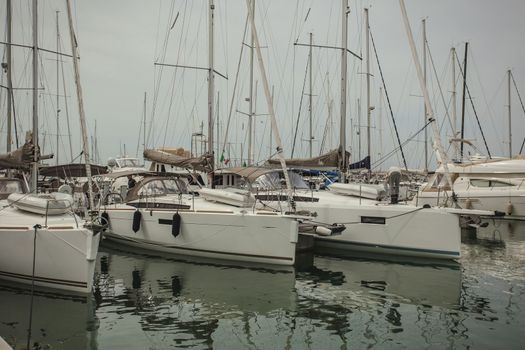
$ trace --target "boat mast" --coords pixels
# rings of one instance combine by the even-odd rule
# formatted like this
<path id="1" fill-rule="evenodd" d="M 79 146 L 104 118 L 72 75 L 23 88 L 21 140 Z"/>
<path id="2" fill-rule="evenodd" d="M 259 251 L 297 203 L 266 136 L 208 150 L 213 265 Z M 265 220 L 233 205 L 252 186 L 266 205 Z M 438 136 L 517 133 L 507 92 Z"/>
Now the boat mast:
<path id="1" fill-rule="evenodd" d="M 254 37 L 253 28 L 251 31 L 250 58 L 249 91 L 249 100 L 248 123 L 248 165 L 252 165 L 254 160 L 253 149 L 253 137 L 252 139 L 253 131 L 254 105 L 253 103 L 254 97 Z M 255 14 L 255 0 L 251 0 L 250 3 L 252 13 Z"/>
<path id="2" fill-rule="evenodd" d="M 346 173 L 348 166 L 346 158 L 346 96 L 347 74 L 347 31 L 348 23 L 347 25 L 348 9 L 348 0 L 342 0 L 341 4 L 342 6 L 342 42 L 341 65 L 341 84 L 340 93 L 341 97 L 340 116 L 340 149 L 342 157 L 340 172 L 341 172 L 341 182 L 345 182 Z"/>
<path id="3" fill-rule="evenodd" d="M 365 8 L 365 19 L 366 41 L 366 57 L 367 55 L 366 64 L 366 75 L 367 97 L 367 155 L 370 159 L 371 155 L 371 114 L 372 108 L 370 102 L 370 52 L 369 48 L 370 48 L 369 42 L 370 36 L 369 29 L 370 31 L 369 22 L 369 15 L 368 8 Z M 368 180 L 371 176 L 371 165 L 368 169 Z M 371 158 L 369 163 L 371 164 Z"/>
<path id="4" fill-rule="evenodd" d="M 33 22 L 32 34 L 33 38 L 33 53 L 32 57 L 33 61 L 32 74 L 33 74 L 32 85 L 33 90 L 32 99 L 33 107 L 32 105 L 33 133 L 33 143 L 35 147 L 31 178 L 31 191 L 36 193 L 37 189 L 39 155 L 38 136 L 39 131 L 38 130 L 38 9 L 37 0 L 32 0 Z"/>
<path id="5" fill-rule="evenodd" d="M 451 49 L 451 56 L 452 78 L 452 102 L 451 100 L 452 108 L 452 121 L 453 131 L 452 129 L 453 138 L 457 138 L 457 122 L 456 99 L 457 95 L 456 90 L 456 76 L 455 69 L 456 63 L 455 65 L 456 52 L 454 46 Z M 458 147 L 457 143 L 454 143 L 455 151 L 455 159 L 458 159 L 459 154 L 458 153 Z"/>
<path id="6" fill-rule="evenodd" d="M 11 48 L 12 38 L 12 11 L 11 0 L 7 0 L 6 6 L 7 24 L 7 46 L 6 50 L 7 66 L 7 84 L 8 89 L 7 108 L 7 139 L 6 152 L 11 152 L 12 136 L 12 95 L 13 97 L 12 88 L 12 52 Z"/>
<path id="7" fill-rule="evenodd" d="M 448 158 L 442 145 L 439 131 L 439 127 L 434 116 L 434 113 L 430 101 L 430 97 L 427 89 L 424 83 L 423 75 L 415 44 L 409 22 L 404 2 L 404 0 L 399 0 L 401 10 L 406 32 L 409 42 L 420 86 L 424 96 L 425 103 L 428 113 L 428 117 L 427 121 L 432 125 L 434 141 L 434 145 L 438 160 L 438 163 L 440 160 L 444 168 L 445 178 L 448 185 L 452 187 L 452 183 L 448 167 Z"/>
<path id="8" fill-rule="evenodd" d="M 90 209 L 94 211 L 93 187 L 91 173 L 91 160 L 90 158 L 85 115 L 80 78 L 78 59 L 78 50 L 76 37 L 74 31 L 71 8 L 70 0 L 66 0 L 68 15 L 68 19 L 70 34 L 70 39 L 72 50 L 72 54 L 75 78 L 75 81 L 80 119 L 82 139 L 82 144 L 85 163 L 86 171 L 86 175 L 88 182 L 88 192 Z"/>
<path id="9" fill-rule="evenodd" d="M 312 56 L 313 35 L 310 31 L 309 36 L 310 41 L 309 52 L 309 141 L 308 139 L 309 145 L 309 157 L 312 158 L 313 154 L 313 132 L 312 127 L 313 129 L 312 120 L 312 98 L 313 94 L 312 89 L 312 65 L 313 67 Z"/>
<path id="10" fill-rule="evenodd" d="M 264 91 L 270 116 L 273 133 L 276 139 L 277 152 L 276 152 L 282 168 L 288 192 L 289 204 L 293 207 L 289 209 L 295 209 L 292 202 L 293 198 L 292 190 L 290 180 L 288 174 L 285 160 L 283 154 L 283 148 L 279 130 L 277 125 L 274 107 L 264 65 L 263 58 L 260 48 L 260 45 L 256 29 L 254 15 L 250 7 L 250 0 L 246 0 L 246 4 L 248 8 L 252 31 L 255 41 L 255 45 L 259 69 L 262 79 Z"/>
<path id="11" fill-rule="evenodd" d="M 383 155 L 382 150 L 383 152 L 383 130 L 382 126 L 383 110 L 383 91 L 381 86 L 379 89 L 379 141 L 379 146 L 378 159 L 381 159 Z M 381 169 L 382 168 L 378 169 L 381 170 Z"/>
<path id="12" fill-rule="evenodd" d="M 468 42 L 466 42 L 465 45 L 464 61 L 463 76 L 463 86 L 462 107 L 461 132 L 461 137 L 460 143 L 461 141 L 460 153 L 461 161 L 463 161 L 464 151 L 463 153 L 464 147 L 464 129 L 465 109 L 466 87 L 467 65 Z"/>
<path id="13" fill-rule="evenodd" d="M 56 28 L 57 40 L 56 69 L 56 134 L 57 132 L 56 139 L 56 149 L 55 153 L 56 161 L 56 165 L 60 164 L 59 163 L 59 133 L 60 135 L 59 128 L 59 115 L 60 111 L 59 104 L 60 95 L 59 90 L 59 62 L 60 58 L 59 56 L 60 46 L 59 48 L 60 43 L 59 22 L 58 17 L 59 11 L 56 11 Z"/>
<path id="14" fill-rule="evenodd" d="M 144 94 L 143 111 L 143 153 L 146 149 L 146 115 L 147 97 L 147 93 L 145 90 Z"/>
<path id="15" fill-rule="evenodd" d="M 511 72 L 510 68 L 507 72 L 508 78 L 508 125 L 509 145 L 509 158 L 512 158 L 512 139 L 511 118 Z"/>
<path id="16" fill-rule="evenodd" d="M 215 91 L 214 78 L 214 7 L 214 0 L 209 0 L 209 49 L 208 64 L 209 62 L 208 71 L 208 154 L 211 158 L 211 170 L 209 176 L 210 180 L 209 183 L 213 188 L 213 173 L 215 169 L 214 146 L 213 148 L 214 139 L 214 135 L 213 131 L 214 127 L 213 119 L 214 115 L 214 95 Z"/>
<path id="17" fill-rule="evenodd" d="M 427 63 L 426 52 L 427 54 L 426 45 L 426 19 L 422 19 L 422 24 L 423 40 L 422 45 L 423 45 L 422 49 L 423 63 L 423 78 L 426 89 L 427 83 Z M 424 169 L 425 173 L 428 173 L 428 131 L 426 127 L 424 130 L 424 144 L 425 160 Z M 428 111 L 425 102 L 424 105 L 424 125 L 426 124 Z"/>

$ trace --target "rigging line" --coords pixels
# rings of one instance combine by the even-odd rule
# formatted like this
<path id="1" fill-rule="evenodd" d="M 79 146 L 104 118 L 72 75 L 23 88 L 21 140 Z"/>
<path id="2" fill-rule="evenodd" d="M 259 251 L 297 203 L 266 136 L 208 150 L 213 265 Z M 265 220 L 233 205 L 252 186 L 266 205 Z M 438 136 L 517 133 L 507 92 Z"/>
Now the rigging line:
<path id="1" fill-rule="evenodd" d="M 457 60 L 461 76 L 465 79 L 465 85 L 474 114 L 484 142 L 485 147 L 489 157 L 489 159 L 492 159 L 492 157 L 489 149 L 487 143 L 485 136 L 478 117 L 473 101 L 468 85 L 466 81 L 466 76 L 465 78 L 464 73 L 458 58 L 456 54 L 456 60 Z"/>
<path id="2" fill-rule="evenodd" d="M 374 165 L 373 166 L 372 168 L 376 168 L 380 165 L 381 165 L 392 155 L 399 149 L 404 145 L 411 141 L 419 134 L 427 128 L 434 120 L 429 120 L 423 127 L 397 147 L 375 162 L 370 165 Z"/>
<path id="3" fill-rule="evenodd" d="M 402 157 L 405 169 L 408 170 L 406 160 L 403 149 L 401 143 L 397 127 L 392 109 L 390 100 L 386 85 L 383 74 L 381 66 L 379 60 L 375 44 L 371 30 L 370 31 L 370 36 L 374 52 L 378 66 L 380 75 L 381 77 L 382 84 L 384 88 L 385 96 L 388 103 L 388 106 L 393 123 L 396 135 L 397 141 L 398 142 Z"/>
<path id="4" fill-rule="evenodd" d="M 175 89 L 175 85 L 177 77 L 178 70 L 175 69 L 172 76 L 171 85 L 169 90 L 170 94 L 170 99 L 168 105 L 168 114 L 166 120 L 164 131 L 164 135 L 163 139 L 162 144 L 165 148 L 169 128 L 168 127 L 169 123 L 171 119 L 171 112 L 173 107 L 174 101 L 174 96 L 173 92 Z M 178 48 L 177 56 L 176 61 L 178 64 L 180 61 L 181 55 L 183 52 L 182 48 L 186 46 L 188 39 L 189 25 L 186 31 L 186 35 L 184 32 L 184 25 L 180 35 L 180 44 Z M 201 15 L 197 24 L 197 36 L 199 36 L 202 21 L 202 17 Z M 198 40 L 193 41 L 193 47 L 191 47 L 189 51 L 191 52 L 196 45 Z M 199 11 L 199 13 L 204 13 L 207 11 Z M 204 4 L 202 8 L 207 8 Z M 195 84 L 197 84 L 197 80 L 195 80 Z M 185 21 L 185 16 L 183 18 Z"/>
<path id="5" fill-rule="evenodd" d="M 494 120 L 497 118 L 494 118 L 494 110 L 490 107 L 493 101 L 491 101 L 489 105 L 484 87 L 481 81 L 479 71 L 475 57 L 473 48 L 469 46 L 469 54 L 471 65 L 474 69 L 476 73 L 476 77 L 479 85 L 481 89 L 482 94 L 486 107 L 489 118 L 493 128 L 493 131 L 496 135 L 498 139 L 500 139 L 500 135 L 498 131 L 499 128 L 495 125 Z M 497 96 L 496 95 L 500 90 L 501 86 L 505 80 L 505 75 L 503 75 L 501 83 L 495 93 L 493 99 Z M 501 143 L 499 146 L 501 152 Z"/>
<path id="6" fill-rule="evenodd" d="M 452 131 L 453 130 L 454 130 L 448 109 L 447 104 L 444 97 L 442 88 L 440 82 L 439 77 L 436 70 L 432 54 L 429 46 L 428 41 L 425 41 L 426 48 L 429 55 L 430 61 L 436 80 L 438 87 L 439 93 L 441 97 L 442 102 L 445 109 L 445 113 L 448 121 Z"/>
<path id="7" fill-rule="evenodd" d="M 308 67 L 310 63 L 309 59 L 305 70 L 305 75 L 304 77 L 302 91 L 299 106 L 299 110 L 298 110 L 296 126 L 293 139 L 291 155 L 291 159 L 293 159 L 298 129 L 301 111 L 303 102 L 305 85 L 306 85 L 306 80 L 308 72 Z"/>
<path id="8" fill-rule="evenodd" d="M 522 108 L 522 109 L 525 114 L 525 107 L 520 93 L 518 89 L 517 84 L 513 75 L 512 71 L 510 71 L 510 75 L 512 79 L 513 83 L 514 86 Z M 525 145 L 525 137 L 520 148 L 519 154 L 521 154 Z"/>
<path id="9" fill-rule="evenodd" d="M 153 129 L 158 100 L 160 87 L 164 70 L 164 66 L 160 66 L 159 72 L 157 77 L 157 71 L 158 70 L 154 69 L 154 75 L 153 98 L 151 110 L 150 121 L 151 121 L 147 135 L 147 140 L 145 143 L 147 144 L 150 139 Z M 167 48 L 167 41 L 171 32 L 166 29 L 166 34 L 163 41 L 162 46 L 160 53 L 159 58 L 155 57 L 154 62 L 158 61 L 160 59 L 163 63 L 165 60 Z M 174 8 L 173 10 L 174 4 L 172 0 L 171 6 L 169 12 L 169 18 L 171 18 L 173 14 Z M 159 26 L 157 28 L 157 36 L 155 52 L 157 51 Z M 159 8 L 159 19 L 158 23 L 160 24 L 160 17 L 161 5 Z"/>
<path id="10" fill-rule="evenodd" d="M 232 94 L 231 98 L 230 105 L 227 122 L 221 150 L 221 155 L 224 154 L 229 134 L 229 130 L 233 109 L 237 87 L 240 69 L 242 61 L 242 57 L 244 49 L 244 42 L 246 38 L 247 28 L 249 16 L 247 15 L 246 17 L 240 52 L 239 57 Z"/>

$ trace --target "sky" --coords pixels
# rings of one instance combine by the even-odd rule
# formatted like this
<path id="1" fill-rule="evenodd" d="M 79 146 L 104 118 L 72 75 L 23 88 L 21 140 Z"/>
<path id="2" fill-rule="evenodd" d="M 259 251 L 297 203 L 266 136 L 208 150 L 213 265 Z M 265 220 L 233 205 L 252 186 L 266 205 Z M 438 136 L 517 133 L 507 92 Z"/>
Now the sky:
<path id="1" fill-rule="evenodd" d="M 104 165 L 108 158 L 124 154 L 141 157 L 143 147 L 182 147 L 201 152 L 203 145 L 190 135 L 201 131 L 207 135 L 207 70 L 174 68 L 157 64 L 175 64 L 204 68 L 208 66 L 208 0 L 93 0 L 73 2 L 73 19 L 79 48 L 81 84 L 91 144 L 95 159 Z M 422 50 L 422 19 L 426 19 L 428 87 L 443 143 L 453 156 L 448 140 L 452 134 L 450 125 L 452 80 L 450 48 L 456 48 L 459 61 L 463 64 L 465 42 L 469 42 L 467 81 L 474 105 L 492 155 L 508 156 L 508 133 L 507 70 L 511 69 L 518 88 L 525 88 L 525 47 L 521 45 L 525 27 L 521 17 L 525 10 L 525 3 L 518 0 L 493 1 L 483 0 L 406 0 L 406 7 L 419 54 Z M 257 0 L 255 13 L 256 24 L 284 150 L 286 156 L 304 157 L 309 155 L 309 95 L 312 95 L 313 155 L 337 146 L 339 141 L 341 50 L 325 48 L 312 48 L 312 90 L 310 94 L 307 66 L 309 49 L 293 43 L 307 44 L 312 32 L 314 45 L 341 47 L 341 0 L 286 1 Z M 414 136 L 424 125 L 423 103 L 398 1 L 348 1 L 348 48 L 364 60 L 348 55 L 347 143 L 354 162 L 366 154 L 366 58 L 363 8 L 369 8 L 370 25 L 393 113 L 402 142 Z M 228 79 L 216 75 L 215 122 L 218 126 L 219 154 L 224 147 L 226 158 L 236 165 L 247 158 L 247 144 L 250 32 L 243 38 L 247 12 L 246 2 L 241 0 L 215 0 L 214 69 Z M 63 57 L 59 66 L 59 142 L 57 148 L 57 66 L 55 54 L 40 51 L 39 98 L 41 146 L 46 153 L 54 152 L 61 163 L 78 158 L 81 149 L 78 112 L 71 59 Z M 397 147 L 386 99 L 380 96 L 381 79 L 376 59 L 371 49 L 371 139 L 372 162 L 378 168 L 401 164 L 399 152 L 382 162 L 382 158 Z M 21 89 L 31 87 L 31 51 L 17 46 L 14 51 L 15 104 L 19 139 L 31 128 L 31 91 Z M 57 51 L 56 11 L 59 11 L 60 52 L 71 53 L 64 0 L 39 1 L 39 48 Z M 258 163 L 275 153 L 275 140 L 270 141 L 268 107 L 262 87 L 262 79 L 256 64 L 254 72 L 256 82 L 253 156 Z M 13 3 L 13 43 L 31 46 L 31 5 L 29 0 L 20 0 Z M 525 115 L 513 85 L 511 95 L 513 154 L 517 154 L 525 135 Z M 468 99 L 465 109 L 465 138 L 472 140 L 477 148 L 468 152 L 487 154 L 472 108 Z M 420 133 L 404 146 L 409 167 L 424 168 L 424 135 Z M 6 90 L 0 90 L 0 152 L 6 148 Z M 456 76 L 458 128 L 461 115 L 462 80 L 456 64 Z M 6 0 L 0 2 L 1 41 L 6 42 Z M 435 167 L 435 156 L 430 152 L 429 168 Z M 2 72 L 0 84 L 6 86 L 6 74 Z M 1 45 L 3 63 L 6 46 Z"/>

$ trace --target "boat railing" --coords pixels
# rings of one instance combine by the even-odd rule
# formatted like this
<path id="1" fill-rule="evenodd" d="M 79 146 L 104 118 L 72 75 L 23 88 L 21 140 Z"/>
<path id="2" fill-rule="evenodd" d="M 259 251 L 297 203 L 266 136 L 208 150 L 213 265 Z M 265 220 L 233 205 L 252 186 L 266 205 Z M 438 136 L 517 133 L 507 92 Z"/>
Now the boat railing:
<path id="1" fill-rule="evenodd" d="M 56 202 L 64 202 L 69 210 L 66 212 L 69 214 L 74 218 L 76 227 L 78 228 L 79 227 L 79 223 L 78 222 L 77 217 L 74 213 L 74 212 L 71 201 L 64 199 L 47 199 L 46 201 L 45 222 L 44 227 L 48 226 L 49 206 L 51 201 Z"/>

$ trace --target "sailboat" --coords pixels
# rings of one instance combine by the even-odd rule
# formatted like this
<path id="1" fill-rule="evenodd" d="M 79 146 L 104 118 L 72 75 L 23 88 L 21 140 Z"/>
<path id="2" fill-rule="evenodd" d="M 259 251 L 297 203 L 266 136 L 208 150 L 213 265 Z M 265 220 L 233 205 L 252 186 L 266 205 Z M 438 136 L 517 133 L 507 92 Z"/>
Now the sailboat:
<path id="1" fill-rule="evenodd" d="M 33 144 L 31 158 L 31 172 L 32 178 L 30 192 L 26 192 L 24 184 L 12 179 L 2 179 L 3 199 L 0 200 L 2 207 L 0 211 L 0 278 L 21 283 L 73 292 L 88 293 L 92 292 L 94 270 L 100 235 L 94 233 L 84 225 L 81 219 L 72 212 L 70 204 L 72 200 L 68 194 L 37 194 L 38 167 L 41 156 L 38 145 L 38 62 L 37 3 L 33 1 L 33 132 L 28 140 Z M 71 14 L 68 1 L 68 12 L 71 26 Z"/>
<path id="2" fill-rule="evenodd" d="M 314 240 L 299 236 L 299 221 L 301 217 L 276 212 L 272 210 L 255 210 L 209 201 L 188 191 L 187 179 L 180 177 L 146 177 L 128 192 L 125 204 L 115 204 L 104 206 L 101 211 L 101 218 L 109 224 L 105 235 L 108 239 L 127 245 L 175 254 L 258 263 L 285 265 L 294 265 L 297 247 L 311 248 Z M 213 141 L 214 72 L 213 61 L 213 20 L 214 2 L 209 0 L 210 49 L 208 73 L 208 115 L 209 121 L 208 146 L 209 154 L 200 161 L 187 160 L 185 167 L 194 168 L 204 166 L 209 173 L 214 172 Z M 146 153 L 151 157 L 160 156 L 155 160 L 165 163 L 173 161 L 175 165 L 186 161 L 180 157 L 161 152 Z M 215 189 L 205 189 L 213 193 Z"/>
<path id="3" fill-rule="evenodd" d="M 356 185 L 343 183 L 336 185 L 339 191 L 312 191 L 299 176 L 279 170 L 252 168 L 232 168 L 222 170 L 220 183 L 244 183 L 254 198 L 253 202 L 260 208 L 278 208 L 283 198 L 282 194 L 281 180 L 286 174 L 292 179 L 293 197 L 297 210 L 314 214 L 316 222 L 344 224 L 347 228 L 338 235 L 314 235 L 315 246 L 343 250 L 361 251 L 379 254 L 386 254 L 441 259 L 458 259 L 461 255 L 461 235 L 459 221 L 459 214 L 481 215 L 491 213 L 483 211 L 464 211 L 453 208 L 434 208 L 403 204 L 397 204 L 397 194 L 393 190 L 399 187 L 399 177 L 393 172 L 391 191 L 392 203 L 378 201 L 374 199 L 359 198 L 344 194 L 344 187 Z M 341 152 L 346 148 L 345 133 L 341 131 L 341 136 L 339 152 L 329 161 L 329 157 L 291 162 L 287 160 L 287 164 L 298 166 L 304 163 L 308 167 L 319 165 L 340 167 L 343 180 L 347 167 L 347 157 Z M 343 32 L 342 76 L 346 78 L 346 32 L 347 0 L 342 0 Z M 341 128 L 344 128 L 346 112 L 346 80 L 343 78 L 341 86 Z M 222 200 L 216 196 L 217 201 Z"/>
<path id="4" fill-rule="evenodd" d="M 447 164 L 452 178 L 453 185 L 449 186 L 443 186 L 442 181 L 444 177 L 444 167 L 440 166 L 430 178 L 428 182 L 421 187 L 413 201 L 416 205 L 449 206 L 457 203 L 461 208 L 499 211 L 506 219 L 525 220 L 525 159 L 512 158 L 511 136 L 510 91 L 512 73 L 509 69 L 508 74 L 509 138 L 509 153 L 508 158 L 492 157 L 487 146 L 488 157 L 474 156 L 464 159 L 463 154 L 463 144 L 473 146 L 471 142 L 463 138 L 463 126 L 461 138 L 451 140 L 461 142 L 461 159 L 457 162 Z M 466 67 L 467 57 L 466 54 L 463 74 L 464 88 L 466 85 Z M 455 79 L 453 79 L 453 94 L 455 94 Z M 467 52 L 468 43 L 464 45 Z"/>

